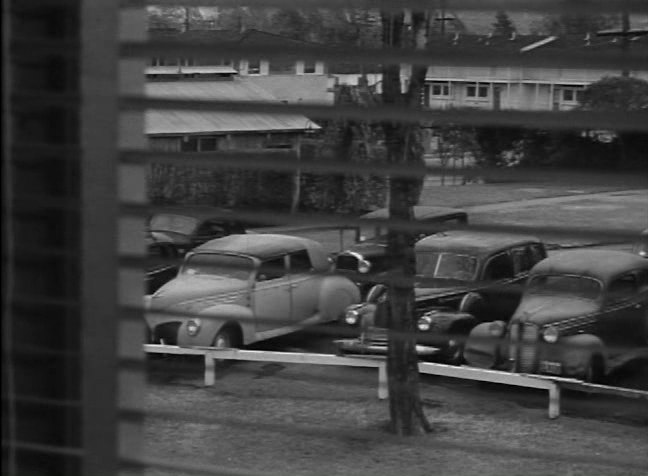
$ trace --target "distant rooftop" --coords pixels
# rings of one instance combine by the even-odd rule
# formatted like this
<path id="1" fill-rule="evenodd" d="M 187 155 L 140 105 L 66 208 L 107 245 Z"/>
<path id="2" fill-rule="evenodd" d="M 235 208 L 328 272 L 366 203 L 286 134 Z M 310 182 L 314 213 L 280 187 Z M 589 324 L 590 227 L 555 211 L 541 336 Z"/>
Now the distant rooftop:
<path id="1" fill-rule="evenodd" d="M 210 134 L 246 132 L 296 132 L 321 128 L 303 115 L 296 114 L 263 113 L 224 111 L 170 110 L 149 109 L 145 113 L 145 130 L 147 135 Z M 193 81 L 147 82 L 145 86 L 146 96 L 150 98 L 177 99 L 195 99 L 219 101 L 241 101 L 277 103 L 277 98 L 244 77 L 231 81 Z"/>

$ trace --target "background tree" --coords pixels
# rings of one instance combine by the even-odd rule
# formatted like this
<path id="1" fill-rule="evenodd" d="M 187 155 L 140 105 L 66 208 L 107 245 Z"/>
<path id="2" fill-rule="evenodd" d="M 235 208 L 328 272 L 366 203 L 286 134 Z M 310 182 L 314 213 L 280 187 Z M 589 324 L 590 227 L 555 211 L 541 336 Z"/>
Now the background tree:
<path id="1" fill-rule="evenodd" d="M 493 27 L 493 33 L 495 36 L 510 37 L 516 32 L 516 28 L 506 12 L 504 11 L 498 11 L 495 16 L 496 20 L 492 25 Z"/>
<path id="2" fill-rule="evenodd" d="M 624 76 L 618 77 L 606 77 L 588 86 L 583 93 L 580 108 L 587 110 L 597 110 L 621 112 L 627 111 L 648 110 L 648 81 Z M 613 165 L 624 167 L 645 166 L 646 160 L 646 151 L 648 147 L 648 134 L 644 132 L 631 132 L 617 131 L 615 139 L 619 152 L 618 156 L 619 162 Z"/>
<path id="3" fill-rule="evenodd" d="M 612 27 L 616 25 L 616 20 L 610 16 L 597 14 L 595 15 L 572 15 L 565 14 L 561 15 L 551 15 L 546 17 L 543 21 L 543 29 L 545 33 L 553 35 L 576 35 L 580 34 L 584 35 L 588 33 L 594 33 L 600 30 Z"/>
<path id="4" fill-rule="evenodd" d="M 388 321 L 388 349 L 387 364 L 390 401 L 390 430 L 399 435 L 411 435 L 431 431 L 431 426 L 424 413 L 419 393 L 418 357 L 415 348 L 414 288 L 415 266 L 414 245 L 416 238 L 412 231 L 391 227 L 389 231 L 387 250 L 394 270 L 389 280 L 390 309 Z M 417 11 L 408 15 L 406 23 L 406 13 L 393 13 L 382 11 L 381 16 L 383 31 L 383 45 L 387 48 L 413 47 L 422 49 L 427 46 L 428 14 Z M 420 125 L 411 123 L 405 124 L 394 121 L 382 121 L 388 163 L 423 165 L 422 133 Z M 408 86 L 406 92 L 401 92 L 400 65 L 382 65 L 383 86 L 382 98 L 385 105 L 418 108 L 422 107 L 421 100 L 427 65 L 412 65 Z M 413 221 L 413 206 L 418 203 L 422 186 L 423 178 L 392 177 L 389 184 L 389 215 L 391 219 Z"/>

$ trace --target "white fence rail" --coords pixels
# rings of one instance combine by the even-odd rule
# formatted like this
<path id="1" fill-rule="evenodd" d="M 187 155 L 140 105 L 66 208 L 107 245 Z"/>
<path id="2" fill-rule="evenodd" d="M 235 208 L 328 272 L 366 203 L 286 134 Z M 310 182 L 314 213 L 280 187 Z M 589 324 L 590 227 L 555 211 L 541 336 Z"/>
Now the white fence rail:
<path id="1" fill-rule="evenodd" d="M 215 386 L 216 369 L 215 360 L 235 360 L 324 365 L 378 368 L 378 399 L 388 399 L 387 373 L 385 356 L 340 356 L 332 354 L 326 354 L 262 351 L 231 349 L 219 349 L 208 347 L 183 347 L 153 344 L 144 344 L 144 350 L 148 353 L 154 353 L 203 356 L 205 365 L 204 370 L 204 382 L 206 386 Z M 549 398 L 548 407 L 548 417 L 554 419 L 560 415 L 561 388 L 592 393 L 600 393 L 632 398 L 648 399 L 648 391 L 621 388 L 595 384 L 589 384 L 575 379 L 547 376 L 524 374 L 434 363 L 420 362 L 419 371 L 425 374 L 487 382 L 523 387 L 547 390 Z"/>

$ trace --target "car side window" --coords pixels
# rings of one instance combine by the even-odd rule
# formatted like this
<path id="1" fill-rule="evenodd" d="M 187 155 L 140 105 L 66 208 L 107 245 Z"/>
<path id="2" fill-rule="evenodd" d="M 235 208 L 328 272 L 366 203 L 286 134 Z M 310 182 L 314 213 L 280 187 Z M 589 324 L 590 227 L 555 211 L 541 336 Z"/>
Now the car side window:
<path id="1" fill-rule="evenodd" d="M 639 291 L 640 292 L 648 292 L 648 270 L 640 270 L 637 274 L 637 280 Z"/>
<path id="2" fill-rule="evenodd" d="M 546 258 L 546 251 L 543 245 L 539 243 L 534 243 L 528 246 L 528 247 L 532 257 L 533 262 L 532 266 L 536 264 Z"/>
<path id="3" fill-rule="evenodd" d="M 529 246 L 522 246 L 511 249 L 511 252 L 513 260 L 514 265 L 514 269 L 515 275 L 517 275 L 528 272 L 532 268 L 535 263 L 533 254 Z"/>
<path id="4" fill-rule="evenodd" d="M 512 278 L 514 277 L 514 264 L 511 256 L 507 253 L 502 253 L 492 256 L 486 265 L 484 272 L 484 280 L 498 280 Z"/>
<path id="5" fill-rule="evenodd" d="M 223 225 L 221 222 L 211 221 L 207 221 L 201 224 L 196 233 L 198 235 L 206 235 L 212 237 L 222 237 L 227 234 Z"/>
<path id="6" fill-rule="evenodd" d="M 285 260 L 283 255 L 280 257 L 273 258 L 271 259 L 267 259 L 261 262 L 257 275 L 257 281 L 265 281 L 277 279 L 284 277 L 286 274 Z"/>
<path id="7" fill-rule="evenodd" d="M 615 279 L 610 285 L 608 293 L 608 299 L 611 304 L 622 302 L 635 296 L 638 290 L 637 287 L 637 280 L 634 274 L 627 274 Z"/>
<path id="8" fill-rule="evenodd" d="M 290 254 L 290 271 L 295 274 L 300 273 L 305 273 L 310 272 L 313 268 L 308 252 L 306 250 L 302 250 Z"/>

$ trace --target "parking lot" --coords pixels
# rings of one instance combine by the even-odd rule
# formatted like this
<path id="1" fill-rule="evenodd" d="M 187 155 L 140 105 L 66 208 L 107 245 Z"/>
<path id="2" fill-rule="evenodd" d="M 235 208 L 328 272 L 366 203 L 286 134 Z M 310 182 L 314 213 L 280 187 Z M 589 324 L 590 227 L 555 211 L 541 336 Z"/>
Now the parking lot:
<path id="1" fill-rule="evenodd" d="M 647 444 L 648 409 L 644 401 L 605 396 L 564 393 L 563 416 L 557 421 L 546 420 L 546 393 L 439 377 L 423 376 L 421 390 L 426 414 L 437 430 L 404 451 L 402 444 L 394 441 L 380 429 L 388 417 L 386 404 L 375 400 L 375 370 L 271 363 L 239 362 L 220 366 L 214 388 L 202 388 L 202 360 L 186 357 L 149 357 L 147 407 L 150 411 L 145 421 L 146 452 L 189 459 L 200 453 L 201 463 L 226 467 L 244 467 L 250 470 L 286 474 L 318 474 L 318 468 L 329 465 L 327 454 L 336 453 L 335 468 L 328 468 L 332 474 L 371 474 L 394 471 L 407 460 L 409 474 L 428 474 L 430 466 L 437 468 L 440 474 L 499 474 L 514 469 L 529 474 L 643 474 L 648 461 L 643 450 Z M 532 199 L 466 206 L 472 223 L 499 223 L 537 226 L 550 218 L 552 225 L 639 231 L 646 226 L 647 190 L 568 193 L 565 198 L 539 197 L 536 186 Z M 332 353 L 331 335 L 312 329 L 254 344 L 254 349 Z M 612 384 L 648 390 L 648 361 L 633 364 L 613 376 Z M 340 250 L 339 232 L 329 231 L 322 235 L 310 234 L 311 238 L 323 240 L 333 250 Z M 629 250 L 630 243 L 605 244 L 589 242 L 600 247 Z M 466 185 L 465 203 L 476 200 L 470 193 L 484 194 Z M 160 470 L 146 474 L 174 474 Z M 275 461 L 272 468 L 266 467 L 269 460 Z"/>

